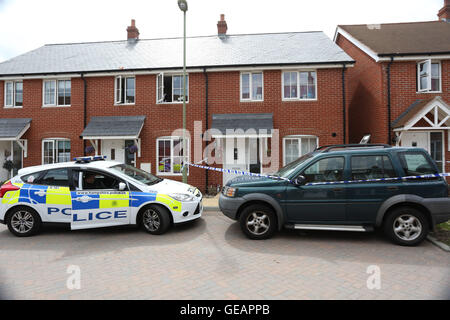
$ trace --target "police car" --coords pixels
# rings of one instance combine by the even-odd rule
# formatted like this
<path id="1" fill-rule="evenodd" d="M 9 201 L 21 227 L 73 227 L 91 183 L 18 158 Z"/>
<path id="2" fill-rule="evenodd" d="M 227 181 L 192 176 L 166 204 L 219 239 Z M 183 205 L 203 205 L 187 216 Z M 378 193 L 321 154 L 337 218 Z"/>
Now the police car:
<path id="1" fill-rule="evenodd" d="M 201 193 L 197 188 L 176 181 L 160 178 L 129 165 L 113 161 L 106 161 L 104 156 L 75 158 L 73 162 L 45 165 L 21 169 L 17 175 L 0 187 L 0 223 L 6 224 L 13 234 L 20 237 L 32 236 L 38 232 L 42 224 L 51 223 L 69 224 L 72 230 L 134 224 L 138 225 L 151 234 L 163 234 L 171 225 L 194 220 L 200 218 L 203 210 Z"/>

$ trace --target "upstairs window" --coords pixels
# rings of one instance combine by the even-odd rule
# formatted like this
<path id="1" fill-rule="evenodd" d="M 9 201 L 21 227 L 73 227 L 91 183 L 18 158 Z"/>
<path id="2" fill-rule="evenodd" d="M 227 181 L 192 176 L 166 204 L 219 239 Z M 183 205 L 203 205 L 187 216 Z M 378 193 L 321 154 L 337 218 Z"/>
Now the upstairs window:
<path id="1" fill-rule="evenodd" d="M 23 105 L 23 82 L 21 81 L 8 81 L 6 82 L 5 83 L 5 97 L 4 106 L 7 107 L 22 107 Z"/>
<path id="2" fill-rule="evenodd" d="M 44 106 L 71 106 L 71 80 L 45 80 L 44 83 L 44 95 L 43 93 Z"/>
<path id="3" fill-rule="evenodd" d="M 117 78 L 116 76 L 115 87 L 115 104 L 134 104 L 135 102 L 135 77 L 126 77 L 118 76 Z"/>
<path id="4" fill-rule="evenodd" d="M 317 76 L 315 71 L 303 71 L 299 72 L 283 72 L 282 77 L 282 82 L 283 100 L 315 100 L 317 97 Z"/>
<path id="5" fill-rule="evenodd" d="M 157 103 L 183 103 L 183 75 L 166 75 L 162 73 L 157 76 Z M 190 76 L 186 75 L 186 103 L 189 99 L 189 77 Z"/>
<path id="6" fill-rule="evenodd" d="M 426 61 L 419 62 L 417 66 L 417 74 L 418 92 L 441 92 L 441 66 L 439 62 L 433 62 L 430 60 L 424 60 Z"/>
<path id="7" fill-rule="evenodd" d="M 263 72 L 258 73 L 241 73 L 241 101 L 263 101 Z"/>

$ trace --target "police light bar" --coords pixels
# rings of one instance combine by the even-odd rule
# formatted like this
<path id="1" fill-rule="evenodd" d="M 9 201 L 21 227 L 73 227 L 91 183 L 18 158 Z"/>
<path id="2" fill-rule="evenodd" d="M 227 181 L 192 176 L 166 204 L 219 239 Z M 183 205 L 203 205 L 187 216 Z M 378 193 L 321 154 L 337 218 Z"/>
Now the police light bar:
<path id="1" fill-rule="evenodd" d="M 99 161 L 106 160 L 107 157 L 105 156 L 89 156 L 85 157 L 75 157 L 73 160 L 78 163 L 88 163 L 94 161 Z"/>

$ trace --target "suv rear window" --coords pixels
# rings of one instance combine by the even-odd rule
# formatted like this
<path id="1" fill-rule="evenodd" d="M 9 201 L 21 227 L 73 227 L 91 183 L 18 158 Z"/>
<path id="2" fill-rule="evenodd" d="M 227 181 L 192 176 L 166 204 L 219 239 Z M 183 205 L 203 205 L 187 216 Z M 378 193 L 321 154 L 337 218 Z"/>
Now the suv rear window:
<path id="1" fill-rule="evenodd" d="M 394 170 L 391 162 L 388 156 L 376 155 L 371 156 L 352 156 L 351 160 L 352 174 L 352 180 L 365 180 L 385 178 L 392 178 L 397 176 Z"/>
<path id="2" fill-rule="evenodd" d="M 429 160 L 423 153 L 417 152 L 411 153 L 413 152 L 407 152 L 409 153 L 403 152 L 405 153 L 399 153 L 399 157 L 401 164 L 406 176 L 410 176 L 430 174 L 434 174 L 438 173 Z"/>

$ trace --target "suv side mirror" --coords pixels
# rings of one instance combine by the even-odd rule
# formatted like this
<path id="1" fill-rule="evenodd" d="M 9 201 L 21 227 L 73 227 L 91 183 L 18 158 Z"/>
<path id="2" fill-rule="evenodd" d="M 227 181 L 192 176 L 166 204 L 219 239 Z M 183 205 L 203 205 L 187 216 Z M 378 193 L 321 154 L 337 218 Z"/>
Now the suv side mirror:
<path id="1" fill-rule="evenodd" d="M 302 175 L 300 175 L 294 179 L 293 183 L 295 186 L 299 186 L 304 185 L 306 181 L 306 177 Z"/>
<path id="2" fill-rule="evenodd" d="M 125 183 L 121 182 L 119 184 L 119 191 L 125 191 L 127 189 L 127 185 Z"/>

